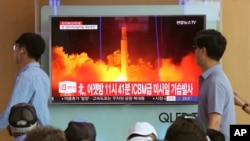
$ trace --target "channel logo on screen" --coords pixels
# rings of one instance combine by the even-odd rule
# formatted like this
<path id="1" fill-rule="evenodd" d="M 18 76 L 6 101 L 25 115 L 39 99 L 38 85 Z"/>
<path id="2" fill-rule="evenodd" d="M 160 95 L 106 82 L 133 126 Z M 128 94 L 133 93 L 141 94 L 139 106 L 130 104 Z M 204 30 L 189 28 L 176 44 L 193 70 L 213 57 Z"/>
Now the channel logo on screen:
<path id="1" fill-rule="evenodd" d="M 59 93 L 65 93 L 63 94 L 68 93 L 76 93 L 77 89 L 76 86 L 76 82 L 70 81 L 61 81 L 63 82 L 59 82 Z"/>

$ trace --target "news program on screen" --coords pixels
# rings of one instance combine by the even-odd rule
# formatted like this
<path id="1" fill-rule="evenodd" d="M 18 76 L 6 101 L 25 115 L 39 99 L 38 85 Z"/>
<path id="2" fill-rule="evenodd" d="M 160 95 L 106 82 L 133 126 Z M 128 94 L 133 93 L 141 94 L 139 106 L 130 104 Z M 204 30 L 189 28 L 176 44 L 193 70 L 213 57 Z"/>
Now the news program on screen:
<path id="1" fill-rule="evenodd" d="M 194 55 L 193 40 L 198 31 L 205 29 L 205 15 L 159 15 L 157 16 L 52 16 L 50 19 L 50 61 L 52 90 L 51 101 L 53 103 L 101 104 L 169 104 L 196 103 L 198 99 L 198 78 L 201 72 L 195 61 Z"/>

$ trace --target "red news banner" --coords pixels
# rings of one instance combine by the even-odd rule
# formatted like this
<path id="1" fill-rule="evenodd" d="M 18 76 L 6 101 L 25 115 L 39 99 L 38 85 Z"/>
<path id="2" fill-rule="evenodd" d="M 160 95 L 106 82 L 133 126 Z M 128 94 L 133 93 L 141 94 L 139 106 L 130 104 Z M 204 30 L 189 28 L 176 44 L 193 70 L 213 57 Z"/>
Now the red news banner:
<path id="1" fill-rule="evenodd" d="M 88 97 L 95 96 L 198 96 L 198 86 L 197 82 L 78 82 L 68 81 L 64 81 L 59 83 L 59 92 L 60 96 L 90 96 Z"/>

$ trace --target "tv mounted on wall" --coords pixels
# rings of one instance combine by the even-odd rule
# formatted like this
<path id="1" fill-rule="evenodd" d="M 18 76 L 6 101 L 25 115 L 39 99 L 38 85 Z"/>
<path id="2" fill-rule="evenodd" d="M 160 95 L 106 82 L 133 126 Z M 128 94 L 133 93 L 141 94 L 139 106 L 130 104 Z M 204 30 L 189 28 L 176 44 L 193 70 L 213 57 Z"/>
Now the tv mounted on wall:
<path id="1" fill-rule="evenodd" d="M 50 16 L 50 57 L 51 97 L 51 103 L 80 104 L 189 104 L 196 103 L 198 99 L 198 77 L 201 72 L 194 59 L 193 39 L 198 31 L 205 29 L 206 18 L 205 15 L 159 15 L 155 16 Z"/>

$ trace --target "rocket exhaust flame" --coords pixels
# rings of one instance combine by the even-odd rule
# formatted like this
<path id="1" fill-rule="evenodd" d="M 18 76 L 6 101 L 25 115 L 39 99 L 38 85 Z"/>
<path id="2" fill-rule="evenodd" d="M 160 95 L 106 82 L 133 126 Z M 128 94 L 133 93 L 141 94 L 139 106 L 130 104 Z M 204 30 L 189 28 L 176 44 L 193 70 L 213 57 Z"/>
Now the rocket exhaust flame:
<path id="1" fill-rule="evenodd" d="M 119 81 L 142 82 L 155 82 L 159 81 L 159 75 L 160 77 L 160 81 L 176 82 L 177 81 L 185 81 L 196 82 L 201 71 L 195 63 L 194 57 L 193 53 L 188 54 L 182 58 L 182 62 L 178 65 L 173 64 L 171 59 L 167 58 L 162 58 L 161 61 L 160 71 L 158 71 L 158 68 L 154 68 L 152 62 L 147 62 L 140 58 L 135 65 L 129 64 L 127 60 L 129 59 L 127 52 L 116 50 L 114 53 L 107 56 L 109 62 L 105 62 L 98 60 L 94 60 L 88 57 L 87 53 L 83 52 L 80 54 L 73 54 L 69 55 L 64 52 L 63 47 L 57 46 L 52 47 L 52 68 L 51 72 L 52 80 L 52 89 L 58 89 L 58 83 L 61 81 L 91 82 L 110 82 Z M 113 58 L 118 58 L 119 54 L 121 57 L 121 67 L 117 66 L 117 62 L 114 63 Z M 126 49 L 127 46 L 122 43 L 121 48 Z"/>

